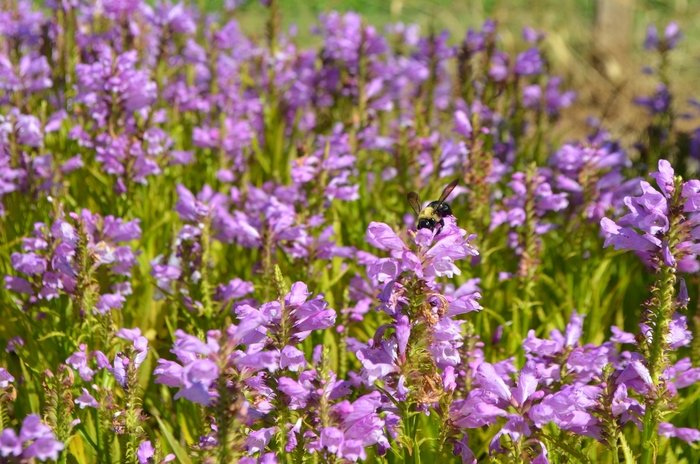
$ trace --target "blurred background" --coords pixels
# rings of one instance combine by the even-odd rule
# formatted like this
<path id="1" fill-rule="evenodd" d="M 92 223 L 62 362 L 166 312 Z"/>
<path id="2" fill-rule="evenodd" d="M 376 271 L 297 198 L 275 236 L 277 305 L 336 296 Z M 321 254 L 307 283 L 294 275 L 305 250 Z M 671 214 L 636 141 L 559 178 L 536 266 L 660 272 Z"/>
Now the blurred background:
<path id="1" fill-rule="evenodd" d="M 468 28 L 477 28 L 488 18 L 498 21 L 501 40 L 506 50 L 515 54 L 528 45 L 521 39 L 523 25 L 546 32 L 545 49 L 553 71 L 563 77 L 569 88 L 578 89 L 577 103 L 569 109 L 560 130 L 563 139 L 578 137 L 586 132 L 585 120 L 589 116 L 603 118 L 607 129 L 624 142 L 646 123 L 632 103 L 635 96 L 653 93 L 657 78 L 642 73 L 645 66 L 654 66 L 655 54 L 645 52 L 643 44 L 648 24 L 656 24 L 662 34 L 668 22 L 677 21 L 685 37 L 670 55 L 671 93 L 677 97 L 673 108 L 680 114 L 691 109 L 687 102 L 690 98 L 700 98 L 700 0 L 279 0 L 284 30 L 295 29 L 297 44 L 310 46 L 318 43 L 311 30 L 318 15 L 332 10 L 359 12 L 371 24 L 382 30 L 389 23 L 419 24 L 423 32 L 448 30 L 453 44 L 463 39 Z M 263 41 L 267 11 L 257 0 L 245 0 L 238 3 L 235 13 L 246 32 Z M 225 0 L 205 0 L 210 12 L 223 8 Z"/>

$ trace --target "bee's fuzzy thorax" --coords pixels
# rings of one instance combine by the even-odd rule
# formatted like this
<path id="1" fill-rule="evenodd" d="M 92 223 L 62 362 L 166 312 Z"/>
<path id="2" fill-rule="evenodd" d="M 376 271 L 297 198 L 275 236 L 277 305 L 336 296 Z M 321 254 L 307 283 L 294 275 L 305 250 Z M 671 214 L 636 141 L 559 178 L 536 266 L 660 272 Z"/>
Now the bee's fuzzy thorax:
<path id="1" fill-rule="evenodd" d="M 434 216 L 435 214 L 434 208 L 430 206 L 427 206 L 420 212 L 418 217 L 421 218 L 430 218 Z"/>

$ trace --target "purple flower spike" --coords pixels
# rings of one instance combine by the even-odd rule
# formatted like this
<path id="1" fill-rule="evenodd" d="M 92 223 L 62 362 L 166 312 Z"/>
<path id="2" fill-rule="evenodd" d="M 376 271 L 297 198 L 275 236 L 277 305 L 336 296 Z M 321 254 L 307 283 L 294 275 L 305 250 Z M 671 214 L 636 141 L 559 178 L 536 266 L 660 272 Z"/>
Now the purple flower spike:
<path id="1" fill-rule="evenodd" d="M 640 182 L 642 195 L 636 197 L 626 196 L 624 202 L 630 212 L 615 222 L 607 218 L 601 219 L 601 228 L 606 238 L 604 246 L 614 245 L 616 249 L 635 250 L 649 268 L 656 269 L 662 264 L 684 272 L 696 272 L 698 268 L 696 252 L 700 251 L 695 243 L 697 234 L 689 227 L 678 227 L 678 242 L 673 248 L 669 247 L 668 236 L 674 208 L 685 213 L 695 212 L 694 199 L 700 185 L 695 181 L 684 182 L 675 176 L 675 172 L 668 161 L 660 159 L 657 172 L 650 175 L 656 179 L 660 192 L 644 181 Z M 676 190 L 676 182 L 680 182 L 680 196 Z M 678 205 L 670 204 L 677 201 L 682 203 Z M 692 221 L 687 221 L 686 225 L 691 225 Z"/>
<path id="2" fill-rule="evenodd" d="M 665 112 L 669 109 L 671 102 L 671 95 L 667 87 L 663 83 L 659 83 L 654 94 L 650 96 L 638 97 L 634 98 L 634 103 L 639 106 L 646 108 L 652 116 L 653 115 L 660 114 Z"/>

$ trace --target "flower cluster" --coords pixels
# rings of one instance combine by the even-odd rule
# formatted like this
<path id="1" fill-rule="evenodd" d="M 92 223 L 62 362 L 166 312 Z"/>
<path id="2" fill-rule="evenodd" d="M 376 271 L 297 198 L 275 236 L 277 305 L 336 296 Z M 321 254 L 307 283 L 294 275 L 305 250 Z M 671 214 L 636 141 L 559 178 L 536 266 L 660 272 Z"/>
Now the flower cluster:
<path id="1" fill-rule="evenodd" d="M 40 416 L 36 414 L 31 414 L 26 416 L 22 424 L 19 435 L 11 428 L 6 428 L 0 432 L 0 454 L 3 458 L 14 457 L 19 459 L 28 460 L 34 458 L 43 462 L 49 459 L 57 460 L 60 451 L 64 450 L 64 444 L 56 440 L 51 428 L 42 422 Z"/>
<path id="2" fill-rule="evenodd" d="M 627 155 L 618 142 L 610 140 L 610 134 L 600 128 L 583 143 L 565 144 L 554 153 L 550 160 L 552 181 L 550 183 L 558 189 L 568 193 L 567 198 L 570 207 L 582 208 L 586 220 L 598 223 L 608 211 L 619 212 L 624 205 L 623 201 L 625 197 L 633 193 L 639 179 L 626 180 L 622 170 L 632 165 Z"/>
<path id="3" fill-rule="evenodd" d="M 36 304 L 41 300 L 50 300 L 66 293 L 79 299 L 89 291 L 94 291 L 95 306 L 87 309 L 102 315 L 112 309 L 121 309 L 126 300 L 125 296 L 131 294 L 131 284 L 129 280 L 121 281 L 114 279 L 110 293 L 102 292 L 91 276 L 101 268 L 116 276 L 129 278 L 137 257 L 131 247 L 123 244 L 139 239 L 141 235 L 139 220 L 127 221 L 111 216 L 102 217 L 84 209 L 80 214 L 70 213 L 68 218 L 55 220 L 50 228 L 44 223 L 35 223 L 32 236 L 23 238 L 23 253 L 16 252 L 12 254 L 12 268 L 28 277 L 5 276 L 6 288 L 16 292 L 30 295 L 29 304 Z"/>
<path id="4" fill-rule="evenodd" d="M 694 218 L 685 216 L 700 210 L 700 181 L 692 180 L 685 182 L 674 176 L 674 170 L 668 161 L 662 159 L 659 163 L 659 171 L 650 175 L 656 179 L 658 190 L 645 181 L 640 181 L 642 195 L 635 197 L 625 197 L 624 202 L 630 212 L 615 222 L 608 218 L 602 218 L 600 222 L 603 231 L 606 235 L 605 247 L 613 245 L 615 249 L 635 250 L 648 267 L 657 268 L 661 262 L 667 266 L 676 268 L 680 271 L 694 273 L 700 270 L 700 265 L 696 257 L 698 249 L 695 242 L 700 231 L 696 228 Z"/>
<path id="5" fill-rule="evenodd" d="M 611 461 L 699 460 L 700 433 L 692 421 L 700 378 L 700 319 L 685 312 L 698 293 L 700 181 L 694 180 L 700 131 L 684 133 L 673 66 L 682 34 L 677 23 L 646 32 L 651 90 L 635 99 L 629 113 L 649 118 L 641 132 L 607 109 L 585 139 L 562 143 L 557 134 L 581 134 L 572 73 L 551 57 L 559 38 L 526 26 L 514 41 L 490 19 L 454 40 L 448 32 L 399 23 L 376 27 L 356 12 L 323 12 L 312 29 L 313 46 L 296 26 L 282 28 L 282 0 L 263 0 L 258 8 L 229 0 L 217 11 L 201 11 L 191 2 L 50 0 L 41 8 L 25 0 L 0 5 L 0 263 L 5 284 L 0 293 L 0 461 L 118 462 L 239 462 L 244 463 L 397 461 L 528 462 Z M 265 13 L 264 32 L 248 34 L 243 20 Z M 416 228 L 430 211 L 438 216 L 434 228 Z M 640 273 L 641 262 L 612 249 L 635 251 L 651 274 Z M 415 192 L 431 200 L 450 181 L 441 199 L 418 205 Z M 655 185 L 641 179 L 658 163 Z"/>

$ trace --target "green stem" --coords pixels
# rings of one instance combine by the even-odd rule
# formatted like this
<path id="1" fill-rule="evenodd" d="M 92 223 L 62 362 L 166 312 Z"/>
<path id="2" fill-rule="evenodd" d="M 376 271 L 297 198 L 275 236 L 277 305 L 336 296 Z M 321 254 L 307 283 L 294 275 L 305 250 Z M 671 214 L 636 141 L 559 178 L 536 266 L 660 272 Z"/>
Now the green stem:
<path id="1" fill-rule="evenodd" d="M 406 443 L 412 437 L 413 433 L 411 427 L 411 421 L 410 417 L 407 417 L 408 413 L 407 409 L 403 407 L 403 430 L 405 437 Z M 416 453 L 416 449 L 410 450 L 408 446 L 407 447 L 405 442 L 403 445 L 403 460 L 407 463 L 412 462 L 412 454 Z"/>
<path id="2" fill-rule="evenodd" d="M 211 241 L 210 232 L 211 226 L 209 217 L 207 217 L 204 222 L 204 227 L 202 231 L 202 239 L 201 243 L 202 247 L 201 283 L 202 302 L 207 320 L 211 320 L 213 316 L 213 306 L 211 296 L 211 289 L 209 267 L 211 251 Z"/>
<path id="3" fill-rule="evenodd" d="M 10 423 L 9 421 L 9 417 L 6 402 L 5 404 L 4 397 L 2 397 L 0 403 L 0 430 L 3 430 L 8 427 Z"/>
<path id="4" fill-rule="evenodd" d="M 217 422 L 217 436 L 219 444 L 218 449 L 218 462 L 223 463 L 231 462 L 232 455 L 231 451 L 230 440 L 231 419 L 228 413 L 231 400 L 227 385 L 227 377 L 221 373 L 217 382 L 217 386 L 219 397 L 216 408 Z"/>
<path id="5" fill-rule="evenodd" d="M 523 355 L 519 349 L 519 343 L 530 326 L 532 311 L 532 299 L 534 283 L 536 272 L 538 248 L 536 230 L 537 216 L 536 218 L 535 182 L 537 175 L 537 169 L 534 163 L 527 170 L 525 182 L 527 190 L 524 208 L 525 214 L 525 221 L 521 237 L 521 241 L 523 249 L 519 264 L 518 275 L 521 291 L 519 304 L 515 306 L 513 316 L 513 330 L 517 336 L 511 339 L 510 353 L 518 352 L 519 361 L 523 361 Z"/>
<path id="6" fill-rule="evenodd" d="M 611 451 L 613 455 L 613 460 L 614 464 L 620 464 L 618 449 L 618 438 L 616 434 L 614 438 L 613 438 L 609 444 Z"/>
<path id="7" fill-rule="evenodd" d="M 654 384 L 655 396 L 647 399 L 646 409 L 643 424 L 643 435 L 641 464 L 650 464 L 655 463 L 658 445 L 658 434 L 657 430 L 664 401 L 660 390 L 663 386 L 659 377 L 668 363 L 664 355 L 668 347 L 666 337 L 669 331 L 669 325 L 674 309 L 673 301 L 676 281 L 675 269 L 662 264 L 657 282 L 657 287 L 654 292 L 658 302 L 658 306 L 655 310 L 655 320 L 649 357 L 649 371 Z"/>
<path id="8" fill-rule="evenodd" d="M 269 228 L 265 227 L 262 233 L 262 269 L 263 291 L 263 297 L 264 301 L 271 301 L 274 288 L 274 275 L 272 251 L 273 245 L 273 235 Z"/>
<path id="9" fill-rule="evenodd" d="M 127 385 L 125 390 L 126 396 L 126 421 L 125 421 L 127 437 L 126 450 L 126 462 L 132 464 L 138 464 L 137 450 L 144 435 L 144 431 L 141 425 L 141 400 L 138 395 L 138 383 L 137 372 L 134 363 L 135 356 L 130 352 L 130 362 L 127 369 Z"/>

